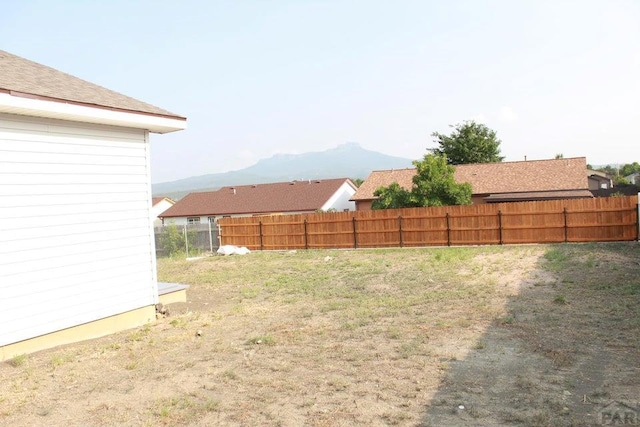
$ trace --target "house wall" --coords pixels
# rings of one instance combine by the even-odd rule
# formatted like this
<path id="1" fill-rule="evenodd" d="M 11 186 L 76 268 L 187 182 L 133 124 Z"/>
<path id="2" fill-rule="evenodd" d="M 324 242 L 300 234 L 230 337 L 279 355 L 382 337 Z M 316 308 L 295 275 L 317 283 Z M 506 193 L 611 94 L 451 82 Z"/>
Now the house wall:
<path id="1" fill-rule="evenodd" d="M 365 200 L 361 201 L 357 201 L 355 202 L 356 206 L 356 210 L 359 211 L 368 210 L 372 210 L 372 201 L 370 200 Z"/>
<path id="2" fill-rule="evenodd" d="M 322 210 L 326 211 L 330 209 L 334 209 L 337 211 L 342 211 L 346 210 L 353 211 L 355 210 L 355 202 L 348 200 L 355 194 L 356 190 L 351 185 L 346 182 L 341 185 L 341 186 L 334 194 L 321 208 Z"/>
<path id="3" fill-rule="evenodd" d="M 140 130 L 12 115 L 0 114 L 0 293 L 3 304 L 0 310 L 0 349 L 5 345 L 153 305 L 158 300 L 154 242 L 150 217 L 151 203 L 148 132 Z"/>
<path id="4" fill-rule="evenodd" d="M 593 175 L 588 177 L 588 189 L 593 190 L 608 189 L 612 187 L 611 184 L 611 180 L 601 176 Z"/>
<path id="5" fill-rule="evenodd" d="M 625 177 L 629 183 L 636 185 L 639 185 L 640 183 L 640 175 L 639 173 L 635 173 Z"/>
<path id="6" fill-rule="evenodd" d="M 161 226 L 163 221 L 157 217 L 173 205 L 174 204 L 166 199 L 164 199 L 155 205 L 151 207 L 151 216 L 154 222 L 154 226 Z"/>

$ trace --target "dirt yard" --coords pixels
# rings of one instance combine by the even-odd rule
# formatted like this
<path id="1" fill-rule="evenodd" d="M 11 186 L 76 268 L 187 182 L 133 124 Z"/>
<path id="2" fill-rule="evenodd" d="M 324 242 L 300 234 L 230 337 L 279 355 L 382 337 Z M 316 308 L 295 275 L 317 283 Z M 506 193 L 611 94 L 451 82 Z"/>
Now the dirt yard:
<path id="1" fill-rule="evenodd" d="M 573 426 L 600 425 L 619 418 L 639 422 L 640 378 L 640 244 L 626 243 L 572 245 L 251 253 L 245 256 L 216 256 L 192 261 L 160 259 L 159 279 L 189 284 L 188 303 L 170 306 L 171 315 L 141 329 L 12 359 L 0 365 L 0 425 L 15 426 L 304 426 Z"/>

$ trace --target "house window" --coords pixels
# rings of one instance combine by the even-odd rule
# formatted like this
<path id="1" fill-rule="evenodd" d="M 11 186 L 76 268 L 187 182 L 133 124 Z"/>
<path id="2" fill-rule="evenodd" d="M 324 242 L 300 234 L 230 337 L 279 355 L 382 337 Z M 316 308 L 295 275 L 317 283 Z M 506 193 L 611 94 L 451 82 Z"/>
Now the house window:
<path id="1" fill-rule="evenodd" d="M 208 218 L 208 222 L 214 224 L 216 223 L 216 217 L 214 216 L 209 216 Z"/>
<path id="2" fill-rule="evenodd" d="M 187 223 L 190 224 L 199 224 L 200 222 L 200 217 L 187 217 Z"/>

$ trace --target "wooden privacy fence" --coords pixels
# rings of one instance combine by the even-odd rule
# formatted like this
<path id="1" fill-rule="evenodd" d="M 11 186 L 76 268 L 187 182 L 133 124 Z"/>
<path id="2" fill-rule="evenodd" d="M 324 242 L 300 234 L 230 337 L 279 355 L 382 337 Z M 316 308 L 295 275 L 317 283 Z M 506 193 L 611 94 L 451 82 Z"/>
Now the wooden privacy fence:
<path id="1" fill-rule="evenodd" d="M 366 211 L 231 218 L 220 219 L 221 245 L 245 246 L 253 250 L 265 250 L 335 248 L 409 247 L 424 246 L 573 242 L 638 240 L 638 196 L 526 202 Z"/>

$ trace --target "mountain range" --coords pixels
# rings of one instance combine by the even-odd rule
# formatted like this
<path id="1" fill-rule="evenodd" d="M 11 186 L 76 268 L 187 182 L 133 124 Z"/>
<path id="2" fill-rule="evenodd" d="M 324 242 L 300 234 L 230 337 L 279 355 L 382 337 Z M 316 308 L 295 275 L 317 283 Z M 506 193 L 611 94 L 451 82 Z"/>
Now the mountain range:
<path id="1" fill-rule="evenodd" d="M 339 178 L 344 177 L 365 179 L 373 170 L 406 168 L 412 166 L 412 160 L 388 155 L 365 149 L 356 143 L 346 143 L 329 150 L 318 152 L 311 152 L 300 154 L 277 154 L 269 158 L 260 160 L 256 164 L 243 169 L 221 173 L 216 173 L 186 178 L 152 185 L 153 196 L 163 196 L 179 199 L 190 192 L 214 190 L 224 186 L 257 184 L 298 180 Z"/>

